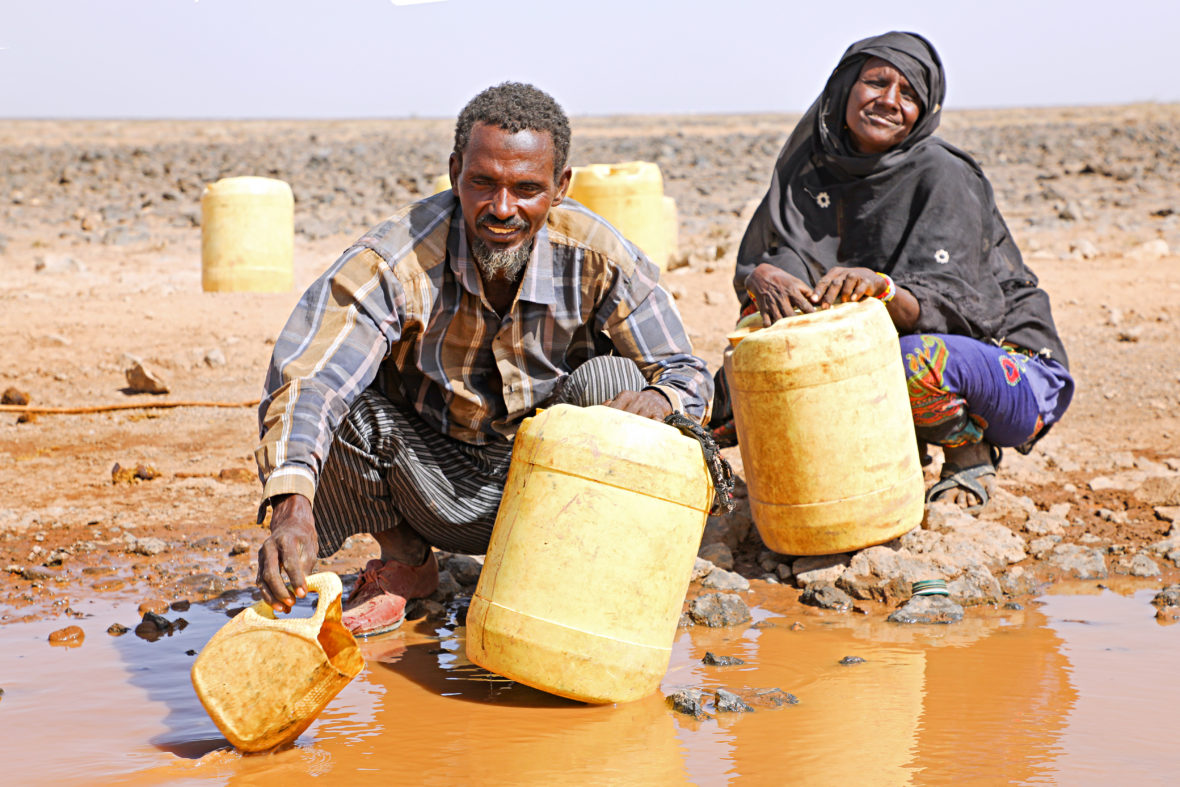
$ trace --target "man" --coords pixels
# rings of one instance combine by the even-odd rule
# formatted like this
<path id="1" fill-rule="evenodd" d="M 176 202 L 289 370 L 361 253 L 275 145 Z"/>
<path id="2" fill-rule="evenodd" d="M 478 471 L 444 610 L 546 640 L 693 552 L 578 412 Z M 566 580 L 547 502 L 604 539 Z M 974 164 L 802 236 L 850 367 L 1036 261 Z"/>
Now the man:
<path id="1" fill-rule="evenodd" d="M 431 547 L 473 554 L 485 553 L 504 486 L 516 428 L 539 407 L 559 402 L 604 404 L 657 420 L 681 410 L 699 422 L 705 418 L 713 387 L 703 362 L 694 356 L 677 310 L 658 282 L 658 268 L 601 218 L 564 199 L 570 179 L 568 119 L 553 98 L 529 85 L 505 83 L 477 95 L 459 115 L 449 169 L 453 189 L 408 206 L 364 236 L 308 288 L 276 343 L 260 409 L 261 443 L 255 453 L 264 485 L 260 521 L 272 505 L 271 534 L 260 550 L 258 579 L 265 601 L 284 612 L 306 593 L 305 577 L 318 556 L 331 555 L 352 533 L 371 532 L 381 548 L 380 558 L 369 562 L 345 608 L 344 623 L 359 636 L 380 633 L 401 625 L 407 599 L 428 596 L 437 588 L 438 570 Z"/>

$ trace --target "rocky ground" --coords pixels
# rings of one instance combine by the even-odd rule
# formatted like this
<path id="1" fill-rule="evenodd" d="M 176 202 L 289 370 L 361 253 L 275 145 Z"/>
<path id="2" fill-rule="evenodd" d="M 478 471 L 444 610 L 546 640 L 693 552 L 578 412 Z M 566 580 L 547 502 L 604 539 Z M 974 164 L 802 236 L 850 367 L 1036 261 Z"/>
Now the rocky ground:
<path id="1" fill-rule="evenodd" d="M 731 592 L 754 604 L 771 584 L 793 586 L 801 602 L 884 615 L 909 598 L 911 580 L 942 576 L 958 605 L 1012 603 L 1065 579 L 1108 581 L 1123 574 L 1148 587 L 1164 587 L 1180 580 L 1180 420 L 1180 363 L 1172 342 L 1180 311 L 1180 105 L 1139 105 L 1101 108 L 947 113 L 943 134 L 982 162 L 1017 240 L 1051 296 L 1079 386 L 1072 410 L 1031 456 L 1006 455 L 995 499 L 979 516 L 932 506 L 922 527 L 888 544 L 845 555 L 794 558 L 766 551 L 750 521 L 738 449 L 726 450 L 739 474 L 737 510 L 709 521 L 685 623 L 741 622 Z M 366 228 L 399 205 L 428 194 L 450 148 L 450 121 L 246 122 L 0 121 L 0 271 L 0 388 L 11 403 L 79 407 L 121 403 L 218 402 L 232 405 L 257 399 L 269 350 L 297 295 L 202 294 L 200 286 L 200 194 L 204 184 L 223 176 L 253 174 L 287 179 L 296 194 L 296 283 L 299 290 Z M 0 621 L 75 614 L 80 602 L 95 595 L 138 600 L 156 611 L 250 586 L 263 530 L 254 524 L 258 491 L 252 458 L 256 429 L 252 407 L 123 410 L 88 414 L 0 417 Z M 737 242 L 794 116 L 599 117 L 575 121 L 572 164 L 646 159 L 658 162 L 680 211 L 680 251 L 666 277 L 701 355 L 716 365 L 737 311 L 730 283 Z M 413 615 L 440 614 L 443 603 L 472 589 L 479 562 L 459 556 L 449 559 L 439 596 L 413 606 Z M 368 539 L 355 539 L 325 565 L 345 575 L 357 570 L 373 548 Z M 169 393 L 138 393 L 125 374 L 138 360 Z M 1161 594 L 1161 621 L 1175 619 L 1175 592 Z"/>

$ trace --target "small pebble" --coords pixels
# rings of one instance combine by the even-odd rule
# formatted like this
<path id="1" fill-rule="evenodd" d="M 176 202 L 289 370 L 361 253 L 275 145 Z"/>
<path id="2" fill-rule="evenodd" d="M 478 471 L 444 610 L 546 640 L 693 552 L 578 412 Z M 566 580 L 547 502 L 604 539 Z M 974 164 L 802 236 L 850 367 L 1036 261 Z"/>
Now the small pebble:
<path id="1" fill-rule="evenodd" d="M 745 664 L 746 662 L 740 658 L 728 656 L 717 656 L 710 651 L 707 651 L 702 661 L 703 664 L 711 666 L 732 666 Z"/>
<path id="2" fill-rule="evenodd" d="M 846 666 L 861 664 L 867 662 L 864 658 L 857 656 L 846 656 L 839 661 L 839 664 Z"/>
<path id="3" fill-rule="evenodd" d="M 81 645 L 84 639 L 84 632 L 79 626 L 68 626 L 50 633 L 48 640 L 51 645 L 57 646 L 76 647 Z"/>
<path id="4" fill-rule="evenodd" d="M 107 629 L 107 633 L 112 636 L 121 636 L 125 634 L 129 631 L 129 628 L 117 622 L 110 625 Z"/>

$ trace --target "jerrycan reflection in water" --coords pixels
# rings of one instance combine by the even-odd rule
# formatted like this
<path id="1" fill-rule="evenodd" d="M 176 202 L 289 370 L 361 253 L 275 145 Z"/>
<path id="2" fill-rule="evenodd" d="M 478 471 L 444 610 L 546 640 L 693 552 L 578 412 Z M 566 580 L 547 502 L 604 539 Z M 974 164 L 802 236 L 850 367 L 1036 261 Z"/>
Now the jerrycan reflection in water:
<path id="1" fill-rule="evenodd" d="M 591 703 L 627 702 L 656 691 L 668 665 L 682 605 L 714 492 L 700 444 L 669 425 L 611 408 L 558 405 L 525 420 L 515 438 L 509 474 L 481 576 L 467 614 L 466 656 L 475 664 L 516 681 L 560 696 Z"/>
<path id="2" fill-rule="evenodd" d="M 335 574 L 323 571 L 307 578 L 308 589 L 318 594 L 317 606 L 312 617 L 276 619 L 274 611 L 262 600 L 238 614 L 209 640 L 192 667 L 192 681 L 199 699 L 219 729 L 234 746 L 245 752 L 264 751 L 291 741 L 304 731 L 335 695 L 357 675 L 365 664 L 353 636 L 341 623 L 341 582 Z"/>
<path id="3" fill-rule="evenodd" d="M 886 542 L 918 526 L 924 514 L 924 485 L 897 333 L 883 303 L 868 299 L 804 315 L 784 318 L 766 330 L 744 320 L 730 337 L 724 361 L 754 523 L 767 546 L 776 552 L 793 555 L 835 554 Z"/>

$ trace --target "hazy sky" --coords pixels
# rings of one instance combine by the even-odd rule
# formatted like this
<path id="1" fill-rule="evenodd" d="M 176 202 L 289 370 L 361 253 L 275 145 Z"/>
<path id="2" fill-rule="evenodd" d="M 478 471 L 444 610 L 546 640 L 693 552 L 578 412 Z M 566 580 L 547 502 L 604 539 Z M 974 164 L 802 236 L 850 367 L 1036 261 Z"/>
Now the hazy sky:
<path id="1" fill-rule="evenodd" d="M 920 31 L 938 47 L 948 73 L 948 108 L 1180 101 L 1180 79 L 1173 75 L 1175 40 L 1180 33 L 1180 0 L 1016 0 L 915 2 L 740 0 L 661 2 L 657 0 L 448 0 L 400 6 L 388 0 L 0 0 L 0 117 L 453 117 L 466 100 L 488 85 L 509 79 L 533 82 L 557 98 L 570 114 L 678 112 L 802 111 L 814 98 L 845 47 L 858 38 L 892 29 Z"/>

